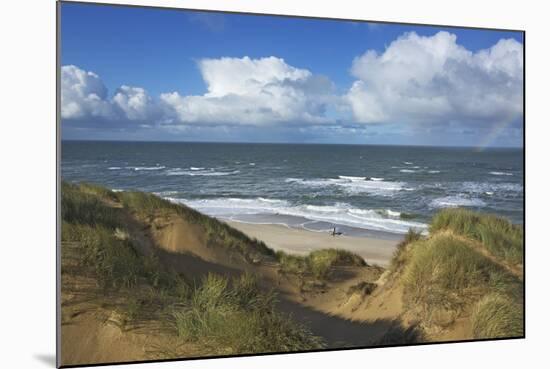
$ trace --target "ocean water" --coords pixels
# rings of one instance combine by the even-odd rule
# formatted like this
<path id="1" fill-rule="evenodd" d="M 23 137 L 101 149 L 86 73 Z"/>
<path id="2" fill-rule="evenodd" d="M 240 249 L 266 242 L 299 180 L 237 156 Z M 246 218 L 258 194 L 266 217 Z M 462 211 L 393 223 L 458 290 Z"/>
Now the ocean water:
<path id="1" fill-rule="evenodd" d="M 139 190 L 154 193 L 169 200 L 186 204 L 202 212 L 219 218 L 252 223 L 281 224 L 325 233 L 334 227 L 348 235 L 398 238 L 410 228 L 425 230 L 431 217 L 441 208 L 459 206 L 504 216 L 516 223 L 523 223 L 523 151 L 519 149 L 486 149 L 481 151 L 470 148 L 293 144 L 183 143 L 106 142 L 62 141 L 61 177 L 68 181 L 88 181 L 104 185 L 115 190 Z"/>

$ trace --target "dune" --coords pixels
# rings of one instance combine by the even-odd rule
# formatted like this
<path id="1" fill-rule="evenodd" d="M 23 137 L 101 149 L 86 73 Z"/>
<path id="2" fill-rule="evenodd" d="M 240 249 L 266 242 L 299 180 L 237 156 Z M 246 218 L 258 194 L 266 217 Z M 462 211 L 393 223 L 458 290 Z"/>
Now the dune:
<path id="1" fill-rule="evenodd" d="M 522 292 L 521 275 L 523 262 L 519 254 L 522 231 L 502 220 L 466 212 L 443 212 L 434 221 L 434 233 L 427 237 L 411 232 L 400 242 L 361 237 L 339 236 L 280 226 L 218 221 L 187 207 L 170 203 L 153 195 L 136 192 L 113 192 L 98 186 L 86 184 L 74 185 L 64 183 L 62 189 L 61 364 L 69 365 L 273 352 L 296 351 L 325 348 L 361 347 L 422 342 L 523 335 L 521 315 Z M 480 277 L 485 275 L 499 281 L 498 289 Z M 459 276 L 456 288 L 447 280 Z M 469 233 L 464 233 L 464 224 L 470 224 Z M 443 299 L 441 306 L 434 296 Z"/>

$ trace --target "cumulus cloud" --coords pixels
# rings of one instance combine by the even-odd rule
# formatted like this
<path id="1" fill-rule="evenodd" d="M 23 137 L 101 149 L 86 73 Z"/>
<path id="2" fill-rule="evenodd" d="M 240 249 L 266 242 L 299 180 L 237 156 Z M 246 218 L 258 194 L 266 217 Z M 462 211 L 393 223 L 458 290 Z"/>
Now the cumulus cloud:
<path id="1" fill-rule="evenodd" d="M 107 90 L 98 75 L 92 72 L 83 70 L 75 66 L 62 66 L 62 118 L 69 120 L 101 119 L 111 121 L 138 122 L 146 122 L 150 124 L 192 124 L 261 125 L 279 123 L 312 123 L 319 124 L 331 121 L 326 115 L 327 107 L 337 99 L 333 94 L 333 84 L 327 77 L 312 74 L 309 70 L 289 66 L 283 59 L 272 57 L 254 59 L 245 57 L 237 58 L 203 59 L 198 62 L 198 66 L 208 91 L 202 95 L 183 96 L 176 92 L 162 93 L 157 101 L 149 96 L 143 88 L 123 85 L 117 89 L 112 97 L 108 97 Z"/>
<path id="2" fill-rule="evenodd" d="M 90 71 L 86 71 L 73 65 L 69 65 L 61 67 L 61 115 L 63 119 L 74 121 L 83 121 L 87 122 L 91 120 L 114 123 L 141 122 L 157 119 L 160 112 L 158 106 L 143 88 L 123 85 L 116 90 L 113 96 L 109 98 L 107 89 L 98 75 Z"/>
<path id="3" fill-rule="evenodd" d="M 357 132 L 362 135 L 379 133 L 409 139 L 415 135 L 427 135 L 431 138 L 456 135 L 463 136 L 475 127 L 480 127 L 475 132 L 501 127 L 502 135 L 511 133 L 503 129 L 512 121 L 518 122 L 523 113 L 523 44 L 511 39 L 501 40 L 489 48 L 473 52 L 458 44 L 456 36 L 446 31 L 427 37 L 408 32 L 396 39 L 383 51 L 368 50 L 351 61 L 350 73 L 355 79 L 351 86 L 339 86 L 346 89 L 343 94 L 337 94 L 335 86 L 330 80 L 307 69 L 292 66 L 283 59 L 273 56 L 255 59 L 245 56 L 241 58 L 224 57 L 198 60 L 197 65 L 206 89 L 203 94 L 183 95 L 178 92 L 167 92 L 152 98 L 143 87 L 123 85 L 110 94 L 98 75 L 71 65 L 61 67 L 61 115 L 65 121 L 93 127 L 156 127 L 167 132 L 211 131 L 218 126 L 220 132 L 230 126 L 240 125 L 242 132 L 259 132 L 254 128 L 260 126 L 280 132 L 297 132 L 314 135 L 329 131 L 329 137 L 337 136 L 336 131 Z"/>
<path id="4" fill-rule="evenodd" d="M 184 123 L 214 123 L 256 125 L 287 122 L 304 123 L 322 123 L 330 120 L 325 115 L 326 107 L 334 99 L 332 83 L 325 77 L 316 75 L 305 69 L 300 69 L 289 65 L 282 59 L 274 57 L 255 59 L 245 57 L 237 58 L 204 59 L 198 62 L 199 69 L 207 87 L 205 95 L 183 96 L 176 92 L 161 94 L 161 100 L 176 112 L 175 119 Z"/>
<path id="5" fill-rule="evenodd" d="M 78 119 L 88 117 L 106 118 L 112 115 L 112 108 L 106 100 L 107 96 L 107 89 L 104 85 L 99 76 L 92 72 L 85 71 L 73 65 L 69 65 L 61 67 L 61 112 L 62 118 L 71 119 Z"/>
<path id="6" fill-rule="evenodd" d="M 445 123 L 498 122 L 515 120 L 522 115 L 523 83 L 523 47 L 521 43 L 511 39 L 500 41 L 488 49 L 472 52 L 457 43 L 456 35 L 445 32 L 441 32 L 429 37 L 420 36 L 413 32 L 405 34 L 394 41 L 381 54 L 371 49 L 353 60 L 351 71 L 352 75 L 357 78 L 345 97 L 351 107 L 355 120 L 362 123 Z"/>
<path id="7" fill-rule="evenodd" d="M 112 104 L 119 109 L 122 116 L 131 121 L 145 121 L 155 119 L 159 110 L 152 98 L 147 93 L 143 88 L 123 85 L 124 86 L 119 87 L 112 99 Z"/>

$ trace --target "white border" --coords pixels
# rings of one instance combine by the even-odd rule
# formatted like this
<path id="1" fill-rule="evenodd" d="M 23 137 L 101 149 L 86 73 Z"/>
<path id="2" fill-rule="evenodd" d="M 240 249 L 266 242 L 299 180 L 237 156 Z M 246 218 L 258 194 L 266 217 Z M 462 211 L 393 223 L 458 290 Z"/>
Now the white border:
<path id="1" fill-rule="evenodd" d="M 348 366 L 391 368 L 400 366 L 430 368 L 475 368 L 484 367 L 515 368 L 548 361 L 543 350 L 548 347 L 548 278 L 549 248 L 545 232 L 547 216 L 547 167 L 549 127 L 547 115 L 549 81 L 547 67 L 549 58 L 547 16 L 542 6 L 523 1 L 435 0 L 382 0 L 369 2 L 353 0 L 323 1 L 289 0 L 132 0 L 112 2 L 119 3 L 328 17 L 521 29 L 526 29 L 527 71 L 527 169 L 527 339 L 522 340 L 363 350 L 180 362 L 136 365 L 131 368 L 234 368 L 243 369 L 301 367 L 330 368 Z M 3 2 L 0 22 L 1 48 L 2 142 L 0 146 L 2 199 L 0 217 L 2 227 L 0 267 L 2 290 L 1 317 L 2 367 L 52 367 L 55 350 L 55 47 L 55 2 L 51 0 L 12 0 Z"/>

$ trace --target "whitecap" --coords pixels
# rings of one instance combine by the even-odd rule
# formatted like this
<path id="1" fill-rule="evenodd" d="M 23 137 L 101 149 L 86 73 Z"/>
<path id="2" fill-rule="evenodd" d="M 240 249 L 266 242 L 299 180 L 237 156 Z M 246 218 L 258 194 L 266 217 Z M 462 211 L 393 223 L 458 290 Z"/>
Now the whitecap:
<path id="1" fill-rule="evenodd" d="M 415 170 L 405 169 L 401 169 L 400 172 L 405 173 L 413 173 L 417 172 Z"/>
<path id="2" fill-rule="evenodd" d="M 178 191 L 163 191 L 161 192 L 154 192 L 155 195 L 162 197 L 172 196 L 178 194 Z"/>
<path id="3" fill-rule="evenodd" d="M 348 176 L 337 176 L 341 179 L 349 180 L 353 181 L 364 180 L 367 178 L 365 177 Z"/>
<path id="4" fill-rule="evenodd" d="M 493 171 L 489 172 L 489 174 L 497 176 L 513 176 L 513 173 L 505 172 L 496 171 Z"/>
<path id="5" fill-rule="evenodd" d="M 167 168 L 164 166 L 157 166 L 153 167 L 129 167 L 131 168 L 135 171 L 148 171 L 161 170 Z"/>
<path id="6" fill-rule="evenodd" d="M 344 189 L 347 192 L 352 194 L 363 193 L 380 196 L 391 196 L 396 192 L 402 190 L 404 187 L 404 183 L 400 182 L 395 182 L 376 180 L 378 181 L 359 179 L 361 177 L 351 177 L 355 179 L 338 178 L 338 179 L 331 178 L 323 179 L 307 179 L 287 178 L 285 182 L 290 183 L 294 183 L 309 187 L 326 187 L 330 186 Z"/>
<path id="7" fill-rule="evenodd" d="M 501 193 L 516 194 L 523 192 L 523 186 L 518 183 L 502 183 L 480 182 L 463 182 L 458 186 L 458 190 L 462 192 L 475 193 L 497 192 Z"/>
<path id="8" fill-rule="evenodd" d="M 385 211 L 388 216 L 395 217 L 400 217 L 401 215 L 401 213 L 396 211 L 393 211 L 389 209 L 386 209 Z"/>
<path id="9" fill-rule="evenodd" d="M 233 175 L 241 172 L 237 170 L 226 172 L 210 170 L 187 170 L 176 169 L 172 170 L 166 171 L 166 175 L 171 176 L 180 176 L 184 175 L 189 176 L 222 176 Z"/>
<path id="10" fill-rule="evenodd" d="M 397 219 L 401 213 L 387 209 L 381 215 L 378 211 L 371 209 L 362 209 L 356 208 L 347 203 L 337 203 L 330 205 L 293 204 L 286 200 L 259 198 L 225 198 L 203 199 L 182 199 L 166 198 L 171 201 L 184 204 L 204 213 L 213 216 L 228 219 L 238 219 L 239 215 L 272 215 L 276 217 L 271 224 L 280 224 L 280 216 L 291 216 L 304 218 L 310 221 L 317 221 L 358 228 L 402 234 L 413 228 L 420 230 L 426 230 L 427 226 L 422 223 Z"/>
<path id="11" fill-rule="evenodd" d="M 447 196 L 439 198 L 433 199 L 429 206 L 436 208 L 457 207 L 462 207 L 460 206 L 469 207 L 482 207 L 486 205 L 484 201 L 478 198 L 472 198 L 466 197 L 462 195 L 455 195 L 451 196 Z"/>

